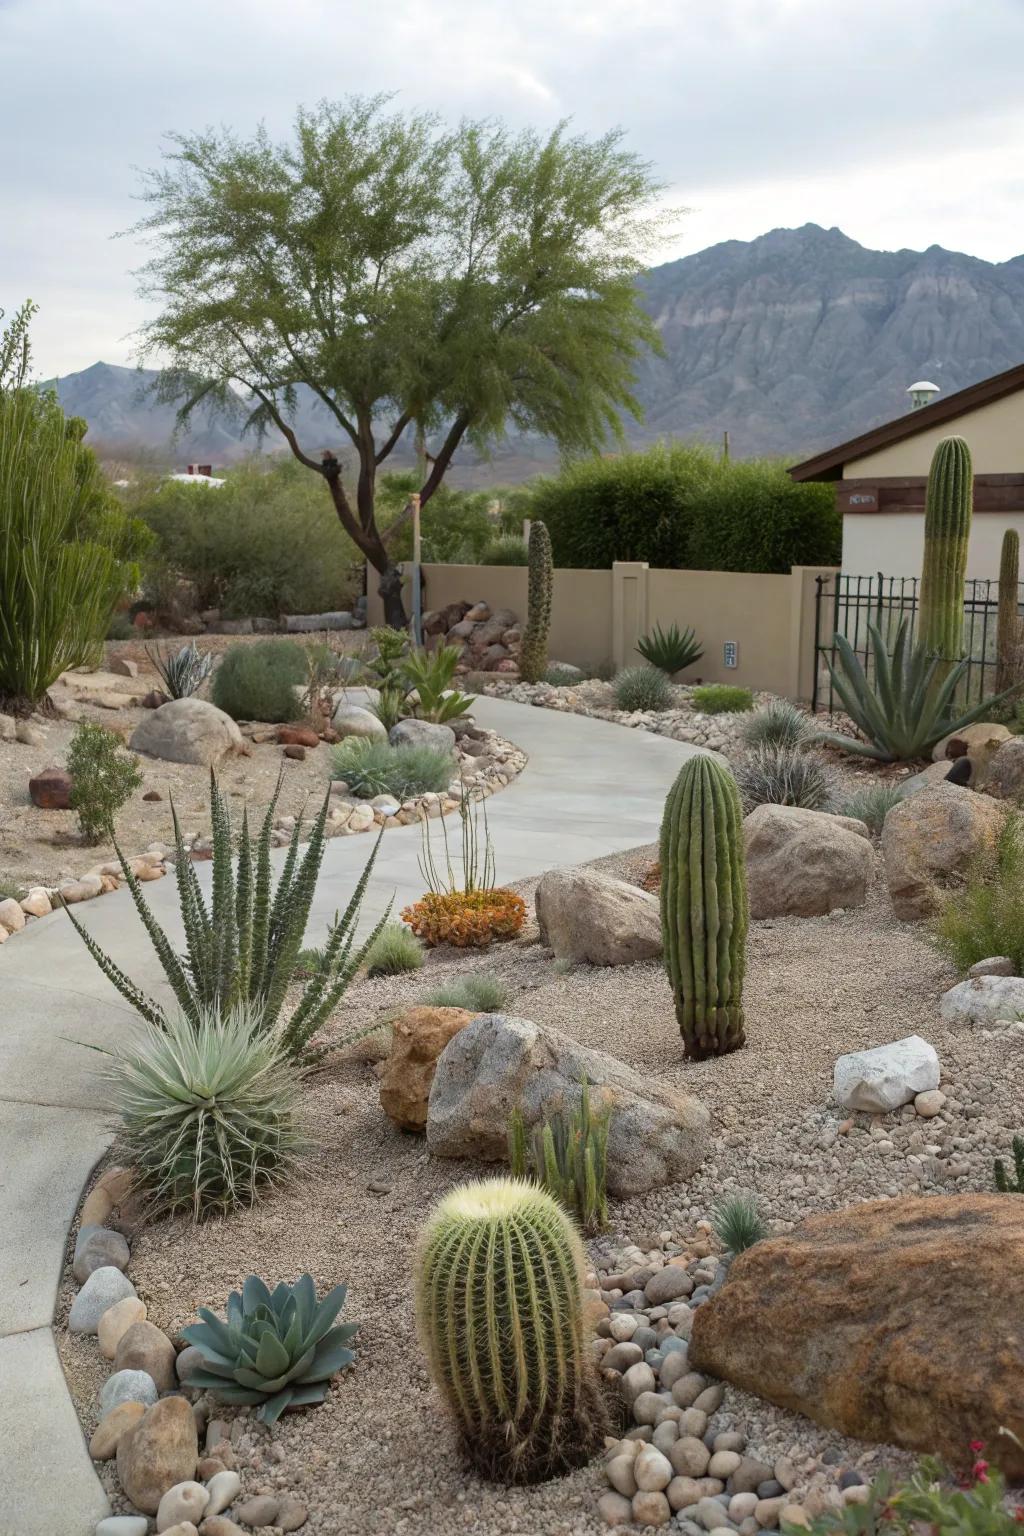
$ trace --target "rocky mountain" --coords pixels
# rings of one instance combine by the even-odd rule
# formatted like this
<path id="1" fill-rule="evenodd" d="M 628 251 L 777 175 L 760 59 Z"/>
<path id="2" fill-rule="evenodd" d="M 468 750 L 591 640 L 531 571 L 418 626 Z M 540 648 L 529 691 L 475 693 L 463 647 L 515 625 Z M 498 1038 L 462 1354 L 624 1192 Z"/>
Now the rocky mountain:
<path id="1" fill-rule="evenodd" d="M 998 265 L 932 245 L 925 252 L 868 250 L 839 231 L 810 224 L 794 230 L 778 229 L 750 242 L 730 241 L 653 269 L 640 282 L 641 298 L 661 334 L 665 355 L 645 357 L 638 371 L 637 394 L 645 409 L 643 424 L 627 423 L 629 439 L 637 444 L 668 436 L 719 441 L 727 430 L 733 455 L 779 454 L 796 460 L 907 410 L 906 388 L 926 376 L 950 393 L 1024 360 L 1024 255 Z M 56 383 L 64 408 L 89 420 L 92 441 L 109 454 L 141 450 L 178 463 L 191 459 L 228 463 L 252 450 L 234 423 L 202 418 L 172 449 L 173 410 L 143 396 L 152 374 L 100 363 Z M 488 464 L 463 455 L 455 477 L 465 483 L 514 479 L 552 466 L 557 455 L 549 442 L 517 438 L 502 446 Z M 315 448 L 335 438 L 324 409 L 311 399 L 300 407 L 301 424 Z"/>

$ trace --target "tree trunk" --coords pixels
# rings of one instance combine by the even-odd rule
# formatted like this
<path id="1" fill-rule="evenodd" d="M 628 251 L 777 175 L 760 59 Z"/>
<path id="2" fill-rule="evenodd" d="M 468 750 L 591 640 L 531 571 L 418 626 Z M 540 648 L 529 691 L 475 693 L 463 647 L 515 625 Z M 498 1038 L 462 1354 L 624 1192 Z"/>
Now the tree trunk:
<path id="1" fill-rule="evenodd" d="M 402 575 L 398 566 L 390 561 L 380 575 L 378 590 L 383 602 L 385 622 L 389 626 L 396 629 L 407 629 L 409 620 L 405 610 L 402 594 Z"/>

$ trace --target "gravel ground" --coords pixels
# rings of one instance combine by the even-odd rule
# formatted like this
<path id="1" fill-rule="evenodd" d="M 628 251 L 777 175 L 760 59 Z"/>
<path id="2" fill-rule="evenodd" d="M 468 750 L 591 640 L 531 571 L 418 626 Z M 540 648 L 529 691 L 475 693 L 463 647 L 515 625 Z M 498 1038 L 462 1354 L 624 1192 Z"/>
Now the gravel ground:
<path id="1" fill-rule="evenodd" d="M 643 1249 L 694 1242 L 716 1199 L 728 1189 L 754 1190 L 777 1232 L 813 1212 L 898 1193 L 989 1189 L 993 1157 L 1020 1127 L 1024 1056 L 1019 1040 L 948 1028 L 937 1018 L 937 998 L 958 978 L 918 929 L 896 923 L 878 878 L 865 908 L 819 919 L 765 921 L 751 925 L 747 990 L 747 1048 L 720 1060 L 684 1065 L 665 975 L 657 962 L 610 970 L 559 971 L 532 932 L 492 953 L 447 959 L 432 953 L 423 972 L 357 983 L 336 1019 L 342 1031 L 413 1000 L 437 979 L 473 968 L 497 970 L 516 992 L 509 1010 L 557 1028 L 699 1095 L 712 1111 L 716 1132 L 709 1160 L 691 1182 L 612 1206 L 611 1230 L 591 1248 L 604 1267 L 633 1243 Z M 181 1221 L 147 1226 L 133 1234 L 130 1273 L 155 1323 L 172 1333 L 192 1319 L 199 1303 L 222 1309 L 226 1295 L 252 1269 L 272 1281 L 309 1269 L 321 1289 L 345 1279 L 350 1284 L 345 1316 L 363 1321 L 357 1366 L 333 1386 L 325 1406 L 283 1420 L 271 1434 L 244 1425 L 240 1463 L 244 1494 L 287 1488 L 306 1503 L 314 1536 L 453 1536 L 458 1533 L 560 1536 L 604 1531 L 595 1504 L 607 1486 L 599 1463 L 554 1484 L 512 1491 L 481 1484 L 465 1470 L 426 1374 L 413 1328 L 410 1264 L 416 1233 L 432 1201 L 480 1167 L 428 1158 L 422 1140 L 397 1132 L 379 1109 L 372 1047 L 340 1058 L 310 1086 L 309 1112 L 320 1144 L 299 1186 L 254 1213 L 196 1229 Z M 912 1111 L 874 1122 L 865 1115 L 845 1121 L 830 1103 L 832 1064 L 840 1053 L 916 1033 L 932 1041 L 940 1057 L 948 1100 L 938 1119 L 922 1121 Z M 714 1427 L 742 1429 L 749 1453 L 768 1461 L 788 1455 L 804 1487 L 821 1459 L 873 1472 L 881 1461 L 905 1469 L 902 1453 L 861 1446 L 729 1387 Z M 95 1393 L 105 1373 L 94 1342 L 60 1334 L 62 1357 L 87 1433 L 95 1424 Z M 633 878 L 649 865 L 652 849 L 601 861 L 600 866 Z M 102 1473 L 116 1504 L 120 1497 L 108 1466 Z M 73 1292 L 65 1282 L 61 1318 Z"/>

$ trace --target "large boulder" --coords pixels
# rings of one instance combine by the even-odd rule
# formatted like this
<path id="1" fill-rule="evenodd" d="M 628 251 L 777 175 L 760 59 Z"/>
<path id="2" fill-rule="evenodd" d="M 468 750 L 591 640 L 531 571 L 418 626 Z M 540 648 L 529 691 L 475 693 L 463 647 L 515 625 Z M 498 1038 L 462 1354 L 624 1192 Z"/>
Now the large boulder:
<path id="1" fill-rule="evenodd" d="M 723 1289 L 695 1311 L 689 1355 L 690 1368 L 725 1378 L 745 1390 L 863 1441 L 891 1443 L 939 1455 L 963 1467 L 971 1440 L 984 1440 L 987 1456 L 1014 1478 L 1024 1478 L 1024 1447 L 999 1432 L 1004 1425 L 1024 1441 L 1024 1200 L 997 1194 L 914 1197 L 875 1201 L 809 1218 L 785 1236 L 757 1243 L 735 1259 Z"/>
<path id="2" fill-rule="evenodd" d="M 604 966 L 626 964 L 662 955 L 662 932 L 658 900 L 634 885 L 593 870 L 579 868 L 549 870 L 540 880 L 534 898 L 541 943 L 550 947 L 558 958 Z"/>
<path id="3" fill-rule="evenodd" d="M 1005 725 L 993 722 L 976 722 L 946 736 L 936 743 L 932 753 L 934 762 L 945 761 L 949 762 L 967 757 L 971 766 L 971 783 L 976 787 L 983 787 L 991 761 L 1003 744 L 1011 738 L 1011 733 Z"/>
<path id="4" fill-rule="evenodd" d="M 132 750 L 163 760 L 215 768 L 227 755 L 245 752 L 245 744 L 236 722 L 226 713 L 209 702 L 192 697 L 170 701 L 145 715 L 133 732 L 129 745 Z"/>
<path id="5" fill-rule="evenodd" d="M 873 867 L 873 853 L 866 824 L 853 818 L 766 803 L 755 808 L 744 820 L 750 915 L 754 918 L 822 915 L 836 909 L 863 905 Z"/>
<path id="6" fill-rule="evenodd" d="M 1002 800 L 1024 801 L 1024 738 L 1012 737 L 1002 743 L 989 761 L 985 777 L 985 789 L 988 794 Z"/>
<path id="7" fill-rule="evenodd" d="M 837 1102 L 846 1109 L 875 1113 L 890 1112 L 913 1100 L 917 1094 L 937 1088 L 940 1080 L 940 1066 L 937 1054 L 929 1042 L 915 1035 L 887 1045 L 847 1054 L 838 1058 L 834 1068 L 834 1091 Z"/>
<path id="8" fill-rule="evenodd" d="M 337 706 L 332 717 L 332 727 L 341 739 L 353 736 L 374 739 L 387 739 L 387 729 L 379 717 L 370 710 L 359 705 L 347 702 L 343 698 Z"/>
<path id="9" fill-rule="evenodd" d="M 480 1015 L 453 1037 L 438 1060 L 429 1098 L 426 1132 L 428 1148 L 434 1155 L 499 1160 L 507 1156 L 507 1129 L 512 1110 L 519 1108 L 528 1129 L 561 1107 L 572 1107 L 578 1102 L 583 1076 L 593 1087 L 595 1100 L 612 1104 L 608 1146 L 608 1189 L 614 1196 L 625 1197 L 689 1178 L 701 1163 L 708 1147 L 710 1118 L 707 1109 L 691 1095 L 652 1079 L 644 1079 L 611 1055 L 579 1045 L 576 1041 L 525 1019 L 498 1014 Z"/>
<path id="10" fill-rule="evenodd" d="M 886 877 L 896 916 L 909 922 L 930 916 L 940 904 L 942 889 L 963 875 L 972 860 L 995 844 L 1005 812 L 997 800 L 964 787 L 942 782 L 892 807 L 885 819 L 881 840 Z"/>
<path id="11" fill-rule="evenodd" d="M 990 1025 L 1000 1020 L 1014 1020 L 1024 1014 L 1024 977 L 983 974 L 969 978 L 945 992 L 939 1003 L 939 1015 L 945 1022 L 957 1025 Z"/>
<path id="12" fill-rule="evenodd" d="M 182 1396 L 167 1396 L 152 1405 L 143 1416 L 120 1437 L 116 1451 L 118 1477 L 125 1494 L 137 1508 L 147 1514 L 155 1515 L 163 1495 L 174 1485 L 193 1479 L 198 1459 L 198 1440 L 196 1422 L 189 1402 Z"/>
<path id="13" fill-rule="evenodd" d="M 462 1008 L 421 1006 L 412 1009 L 392 1021 L 392 1045 L 380 1084 L 380 1103 L 386 1114 L 401 1129 L 422 1132 L 426 1126 L 428 1100 L 438 1058 L 453 1036 L 469 1023 L 473 1015 Z"/>
<path id="14" fill-rule="evenodd" d="M 409 718 L 400 721 L 390 729 L 389 740 L 393 746 L 424 746 L 451 753 L 455 752 L 455 734 L 449 725 Z"/>

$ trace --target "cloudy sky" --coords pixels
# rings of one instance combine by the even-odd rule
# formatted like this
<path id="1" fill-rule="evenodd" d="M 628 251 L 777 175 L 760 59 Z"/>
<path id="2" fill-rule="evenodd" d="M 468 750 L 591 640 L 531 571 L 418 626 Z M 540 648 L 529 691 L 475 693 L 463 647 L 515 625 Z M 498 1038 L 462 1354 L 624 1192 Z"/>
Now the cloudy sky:
<path id="1" fill-rule="evenodd" d="M 138 216 L 139 168 L 158 164 L 166 132 L 226 124 L 244 132 L 260 120 L 285 135 L 296 104 L 356 92 L 396 91 L 399 103 L 435 109 L 449 117 L 494 115 L 543 129 L 568 116 L 586 133 L 620 125 L 689 212 L 661 259 L 807 221 L 839 227 L 866 245 L 892 249 L 937 243 L 998 262 L 1024 252 L 1024 103 L 1019 86 L 1024 44 L 1024 0 L 385 0 L 0 0 L 0 307 L 12 307 L 29 294 L 42 306 L 35 333 L 37 370 L 43 375 L 132 358 L 131 332 L 144 315 L 131 273 L 144 254 L 130 239 L 112 239 Z"/>

